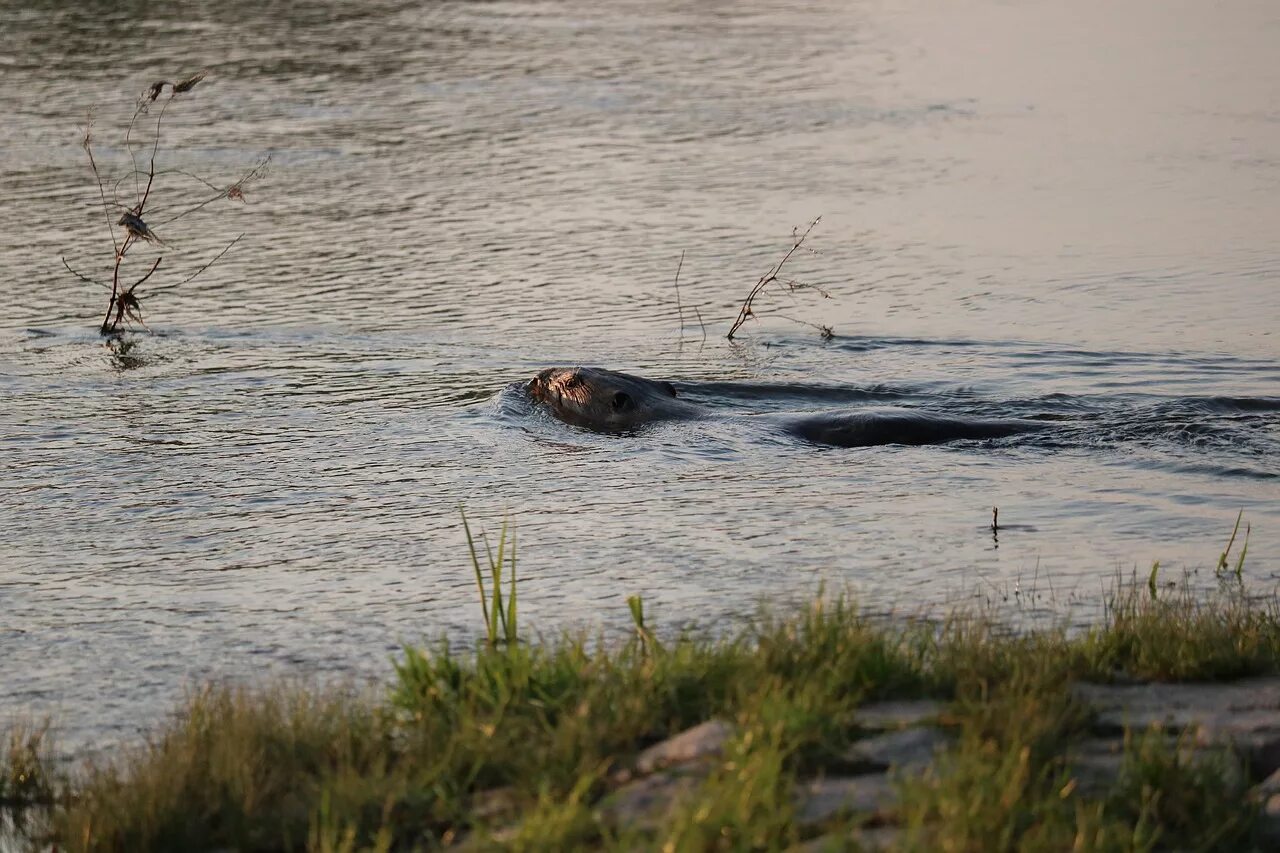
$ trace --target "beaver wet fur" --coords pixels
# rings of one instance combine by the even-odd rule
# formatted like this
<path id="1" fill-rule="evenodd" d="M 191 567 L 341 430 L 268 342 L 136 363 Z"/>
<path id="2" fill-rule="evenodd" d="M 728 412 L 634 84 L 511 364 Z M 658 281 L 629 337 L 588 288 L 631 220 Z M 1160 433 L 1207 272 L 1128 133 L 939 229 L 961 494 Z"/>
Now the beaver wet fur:
<path id="1" fill-rule="evenodd" d="M 529 395 L 563 422 L 597 431 L 610 432 L 627 431 L 657 421 L 713 417 L 713 411 L 678 398 L 676 388 L 670 383 L 594 367 L 545 368 L 526 385 Z M 893 444 L 924 445 L 964 439 L 998 438 L 1042 429 L 1044 425 L 1028 421 L 950 417 L 908 410 L 879 408 L 846 410 L 812 414 L 758 416 L 778 424 L 783 431 L 812 443 L 844 447 L 854 447 Z"/>
<path id="2" fill-rule="evenodd" d="M 708 413 L 702 407 L 677 399 L 673 384 L 593 367 L 570 368 L 548 368 L 537 374 L 528 385 L 529 394 L 534 400 L 544 404 L 552 413 L 565 422 L 599 431 L 626 431 L 653 421 L 707 417 Z"/>

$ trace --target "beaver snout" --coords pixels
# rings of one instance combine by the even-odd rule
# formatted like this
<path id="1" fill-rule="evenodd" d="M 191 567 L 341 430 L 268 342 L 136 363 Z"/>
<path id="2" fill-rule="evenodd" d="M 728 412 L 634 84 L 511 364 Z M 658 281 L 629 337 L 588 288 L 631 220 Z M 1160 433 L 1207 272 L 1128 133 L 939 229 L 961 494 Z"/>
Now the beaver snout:
<path id="1" fill-rule="evenodd" d="M 536 399 L 540 399 L 545 392 L 547 387 L 547 383 L 555 368 L 548 368 L 539 372 L 533 377 L 529 381 L 526 386 L 528 393 Z"/>
<path id="2" fill-rule="evenodd" d="M 643 423 L 670 418 L 701 416 L 700 410 L 674 400 L 675 390 L 669 383 L 651 381 L 644 378 L 593 367 L 548 368 L 537 374 L 528 386 L 530 396 L 547 406 L 556 417 L 573 424 L 603 431 L 615 431 L 633 428 Z"/>
<path id="3" fill-rule="evenodd" d="M 560 368 L 548 368 L 541 371 L 532 378 L 526 387 L 531 396 L 537 400 L 546 400 L 553 394 L 558 397 L 568 388 L 572 388 L 577 383 L 576 372 L 570 372 Z"/>

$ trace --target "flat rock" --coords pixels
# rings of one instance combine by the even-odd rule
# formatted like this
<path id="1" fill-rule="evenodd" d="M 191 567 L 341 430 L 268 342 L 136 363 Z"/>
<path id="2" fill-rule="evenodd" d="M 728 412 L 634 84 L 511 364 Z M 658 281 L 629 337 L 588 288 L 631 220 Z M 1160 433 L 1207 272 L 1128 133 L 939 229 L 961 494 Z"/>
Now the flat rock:
<path id="1" fill-rule="evenodd" d="M 887 816 L 896 802 L 896 793 L 890 779 L 884 774 L 869 774 L 852 777 L 830 777 L 797 783 L 793 796 L 795 804 L 797 825 L 802 827 L 819 825 L 839 815 L 857 812 L 883 818 Z"/>
<path id="2" fill-rule="evenodd" d="M 884 826 L 857 830 L 851 833 L 831 833 L 790 848 L 789 853 L 844 853 L 844 851 L 862 851 L 862 853 L 876 853 L 896 849 L 903 833 L 898 827 Z"/>
<path id="3" fill-rule="evenodd" d="M 601 804 L 600 813 L 608 822 L 644 829 L 655 829 L 659 827 L 678 799 L 696 789 L 703 777 L 699 774 L 672 771 L 657 773 L 631 781 L 607 796 Z"/>
<path id="4" fill-rule="evenodd" d="M 1101 732 L 1120 733 L 1126 728 L 1142 729 L 1157 724 L 1179 730 L 1193 727 L 1212 717 L 1249 712 L 1260 717 L 1270 714 L 1280 729 L 1280 677 L 1263 677 L 1220 683 L 1203 683 L 1119 685 L 1080 683 L 1073 685 L 1073 692 L 1078 699 L 1092 706 L 1097 711 L 1096 728 Z"/>
<path id="5" fill-rule="evenodd" d="M 1280 768 L 1280 711 L 1247 710 L 1234 712 L 1230 711 L 1209 716 L 1201 721 L 1196 731 L 1196 743 L 1203 745 L 1228 745 L 1236 749 L 1247 762 L 1250 770 L 1256 777 L 1268 777 Z"/>
<path id="6" fill-rule="evenodd" d="M 1154 725 L 1193 732 L 1197 744 L 1203 746 L 1231 746 L 1245 758 L 1255 778 L 1264 777 L 1280 768 L 1280 677 L 1263 677 L 1220 683 L 1120 685 L 1076 684 L 1072 690 L 1078 698 L 1092 706 L 1096 712 L 1095 729 L 1101 733 L 1120 733 L 1127 727 L 1137 730 Z"/>
<path id="7" fill-rule="evenodd" d="M 1083 796 L 1097 796 L 1109 790 L 1120 776 L 1121 769 L 1124 763 L 1124 741 L 1118 738 L 1099 738 L 1087 740 L 1077 745 L 1069 754 L 1067 760 L 1067 770 L 1077 784 L 1077 788 Z"/>
<path id="8" fill-rule="evenodd" d="M 665 767 L 692 762 L 721 755 L 726 743 L 734 733 L 733 725 L 720 720 L 710 720 L 686 730 L 668 739 L 653 745 L 641 752 L 635 762 L 635 771 L 639 774 L 648 774 Z"/>
<path id="9" fill-rule="evenodd" d="M 944 708 L 942 703 L 932 700 L 904 700 L 879 702 L 861 706 L 855 710 L 854 722 L 859 726 L 866 729 L 888 730 L 907 728 L 933 722 L 942 715 Z"/>
<path id="10" fill-rule="evenodd" d="M 1109 791 L 1121 778 L 1125 762 L 1124 740 L 1120 738 L 1095 738 L 1086 740 L 1074 746 L 1069 753 L 1067 767 L 1069 773 L 1076 781 L 1078 790 L 1085 796 L 1099 796 Z M 1232 788 L 1243 789 L 1245 781 L 1244 770 L 1235 754 L 1227 747 L 1213 745 L 1203 746 L 1172 736 L 1165 736 L 1165 748 L 1177 752 L 1180 762 L 1210 764 L 1222 771 L 1223 784 Z"/>
<path id="11" fill-rule="evenodd" d="M 1277 770 L 1256 786 L 1255 790 L 1259 796 L 1268 797 L 1280 794 L 1280 770 Z"/>
<path id="12" fill-rule="evenodd" d="M 899 730 L 857 741 L 843 756 L 847 762 L 857 765 L 866 765 L 879 769 L 895 769 L 902 772 L 918 773 L 931 764 L 937 752 L 949 743 L 950 739 L 942 730 L 930 727 L 922 727 Z"/>

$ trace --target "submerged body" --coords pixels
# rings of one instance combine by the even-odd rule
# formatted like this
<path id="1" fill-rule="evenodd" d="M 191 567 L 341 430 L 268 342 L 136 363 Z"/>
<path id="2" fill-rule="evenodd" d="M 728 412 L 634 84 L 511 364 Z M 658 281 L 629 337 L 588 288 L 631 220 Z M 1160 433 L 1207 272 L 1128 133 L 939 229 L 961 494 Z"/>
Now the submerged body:
<path id="1" fill-rule="evenodd" d="M 697 419 L 715 416 L 711 410 L 678 398 L 673 384 L 594 367 L 549 368 L 540 372 L 525 386 L 532 399 L 542 404 L 561 421 L 592 430 L 610 432 L 631 430 L 656 421 Z M 789 434 L 812 443 L 842 447 L 856 447 L 891 444 L 924 445 L 957 440 L 998 438 L 1042 429 L 1041 423 L 1002 419 L 979 419 L 937 415 L 902 409 L 856 409 L 813 414 L 763 416 Z"/>

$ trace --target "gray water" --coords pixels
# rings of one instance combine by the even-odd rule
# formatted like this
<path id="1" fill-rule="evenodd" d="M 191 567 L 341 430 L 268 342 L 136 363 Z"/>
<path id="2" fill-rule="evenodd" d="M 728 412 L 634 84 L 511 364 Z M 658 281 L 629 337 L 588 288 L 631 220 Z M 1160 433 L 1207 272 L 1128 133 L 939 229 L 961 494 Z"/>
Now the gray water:
<path id="1" fill-rule="evenodd" d="M 131 737 L 163 716 L 190 683 L 207 678 L 385 676 L 398 645 L 446 635 L 467 643 L 480 628 L 458 507 L 494 536 L 506 518 L 518 533 L 522 622 L 531 631 L 626 627 L 626 595 L 641 594 L 658 624 L 728 625 L 757 606 L 849 586 L 871 608 L 903 611 L 1036 592 L 1034 607 L 1091 618 L 1117 571 L 1208 578 L 1239 511 L 1252 526 L 1244 582 L 1267 593 L 1280 573 L 1280 72 L 1280 9 L 1270 3 L 939 3 L 367 2 L 232 2 L 176 13 L 159 3 L 26 3 L 0 6 L 0 280 L 0 714 L 53 714 L 67 743 L 89 746 Z M 134 277 L 163 253 L 158 287 L 182 280 L 243 231 L 234 250 L 196 279 L 143 303 L 150 332 L 98 336 L 107 293 L 68 274 L 59 257 L 96 280 L 111 276 L 107 226 L 79 139 L 91 106 L 98 163 L 132 204 L 124 130 L 139 91 L 203 67 L 211 76 L 167 112 L 157 168 L 194 171 L 223 186 L 268 153 L 271 173 L 245 194 L 164 226 L 161 211 L 201 192 L 179 174 L 158 177 L 152 225 L 172 246 L 128 255 Z M 670 380 L 718 416 L 612 436 L 581 432 L 522 404 L 517 383 L 549 365 L 593 364 Z M 820 448 L 760 427 L 751 415 L 867 406 L 1040 419 L 1055 427 L 1033 437 L 928 447 Z M 788 273 L 830 292 L 777 299 L 731 343 L 723 338 L 744 294 L 790 244 L 791 228 L 823 217 Z M 1007 526 L 996 540 L 988 528 L 992 505 Z M 783 317 L 833 328 L 832 340 Z"/>

